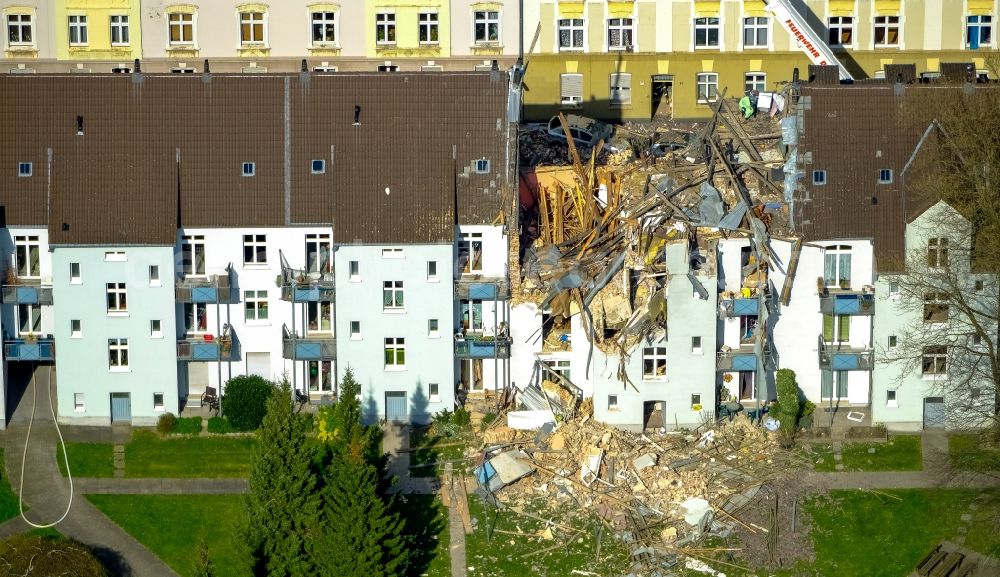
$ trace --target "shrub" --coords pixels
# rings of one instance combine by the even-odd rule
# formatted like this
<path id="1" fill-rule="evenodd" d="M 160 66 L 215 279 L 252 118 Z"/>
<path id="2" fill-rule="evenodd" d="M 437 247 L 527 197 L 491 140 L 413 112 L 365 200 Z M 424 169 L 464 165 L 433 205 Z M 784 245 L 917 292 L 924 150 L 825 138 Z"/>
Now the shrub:
<path id="1" fill-rule="evenodd" d="M 816 406 L 815 403 L 807 399 L 802 405 L 801 409 L 801 413 L 800 417 L 803 418 L 812 416 L 814 414 Z"/>
<path id="2" fill-rule="evenodd" d="M 208 420 L 207 429 L 209 433 L 220 434 L 225 434 L 233 432 L 233 429 L 227 418 L 223 417 L 213 417 Z"/>
<path id="3" fill-rule="evenodd" d="M 776 416 L 780 421 L 780 426 L 784 439 L 782 444 L 790 445 L 797 427 L 799 412 L 799 394 L 794 371 L 787 369 L 778 369 L 776 376 L 776 386 L 780 413 Z"/>
<path id="4" fill-rule="evenodd" d="M 156 428 L 159 433 L 164 434 L 168 434 L 173 432 L 177 426 L 177 417 L 173 414 L 168 412 L 163 414 L 158 418 Z"/>
<path id="5" fill-rule="evenodd" d="M 496 413 L 488 412 L 483 417 L 481 423 L 482 428 L 485 429 L 491 425 L 495 421 L 497 417 Z"/>
<path id="6" fill-rule="evenodd" d="M 274 383 L 256 375 L 235 377 L 227 382 L 222 400 L 222 411 L 235 431 L 251 431 L 259 428 L 266 413 L 266 402 L 276 389 Z"/>
<path id="7" fill-rule="evenodd" d="M 454 412 L 451 418 L 451 423 L 459 427 L 465 427 L 469 425 L 471 420 L 471 416 L 469 412 L 463 408 L 457 408 Z"/>
<path id="8" fill-rule="evenodd" d="M 434 423 L 437 424 L 443 425 L 451 423 L 452 416 L 452 412 L 448 409 L 444 409 L 438 413 L 434 414 L 433 419 Z"/>
<path id="9" fill-rule="evenodd" d="M 196 416 L 197 417 L 178 418 L 173 432 L 179 434 L 197 435 L 201 433 L 202 429 L 202 417 Z"/>
<path id="10" fill-rule="evenodd" d="M 76 577 L 107 577 L 108 572 L 89 548 L 82 544 L 70 539 L 47 536 L 34 536 L 25 534 L 16 536 L 4 541 L 0 541 L 0 565 L 4 570 L 3 575 L 72 575 Z"/>

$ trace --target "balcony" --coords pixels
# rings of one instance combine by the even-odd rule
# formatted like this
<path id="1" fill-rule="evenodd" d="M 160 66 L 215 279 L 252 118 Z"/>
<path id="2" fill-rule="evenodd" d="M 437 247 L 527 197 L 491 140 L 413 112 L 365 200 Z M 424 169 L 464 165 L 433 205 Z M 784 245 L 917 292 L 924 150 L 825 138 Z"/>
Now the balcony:
<path id="1" fill-rule="evenodd" d="M 16 339 L 4 341 L 4 358 L 8 361 L 55 361 L 54 353 L 55 345 L 53 337 L 47 337 L 47 338 L 29 339 Z"/>
<path id="2" fill-rule="evenodd" d="M 2 300 L 4 304 L 11 304 L 18 305 L 22 304 L 45 305 L 49 305 L 53 304 L 52 291 L 51 285 L 42 285 L 39 279 L 27 280 L 29 279 L 19 279 L 16 284 L 4 284 L 2 288 Z"/>
<path id="3" fill-rule="evenodd" d="M 757 356 L 752 345 L 748 346 L 744 345 L 737 349 L 729 349 L 729 347 L 725 347 L 717 353 L 717 371 L 722 372 L 755 371 L 757 368 Z"/>
<path id="4" fill-rule="evenodd" d="M 192 303 L 225 304 L 231 302 L 232 294 L 230 276 L 228 272 L 223 274 L 200 277 L 185 276 L 177 281 L 175 291 L 177 303 Z"/>
<path id="5" fill-rule="evenodd" d="M 866 292 L 846 291 L 831 292 L 820 295 L 820 312 L 824 314 L 841 315 L 870 316 L 874 314 L 874 294 Z"/>
<path id="6" fill-rule="evenodd" d="M 216 362 L 220 361 L 225 362 L 232 361 L 232 342 L 229 340 L 211 340 L 190 338 L 186 339 L 178 340 L 177 347 L 177 358 L 181 361 L 206 362 Z"/>
<path id="7" fill-rule="evenodd" d="M 506 359 L 510 357 L 510 350 L 511 340 L 508 336 L 497 339 L 490 337 L 474 337 L 470 336 L 463 339 L 456 340 L 455 345 L 455 357 L 459 359 L 482 359 L 497 358 Z"/>
<path id="8" fill-rule="evenodd" d="M 301 337 L 288 331 L 287 327 L 283 327 L 283 358 L 292 360 L 311 361 L 323 361 L 336 360 L 336 339 L 331 335 L 308 335 Z"/>
<path id="9" fill-rule="evenodd" d="M 719 310 L 721 318 L 732 318 L 742 316 L 758 316 L 758 299 L 754 297 L 752 298 L 739 298 L 720 300 Z"/>
<path id="10" fill-rule="evenodd" d="M 280 254 L 281 266 L 281 273 L 279 280 L 281 287 L 281 299 L 295 303 L 308 302 L 333 301 L 335 297 L 335 278 L 332 267 L 322 267 L 330 270 L 318 271 L 307 271 L 303 269 L 296 269 L 289 266 L 283 254 Z"/>
<path id="11" fill-rule="evenodd" d="M 507 279 L 499 277 L 485 277 L 478 275 L 464 275 L 455 281 L 455 298 L 463 300 L 506 300 L 510 298 L 510 287 Z"/>
<path id="12" fill-rule="evenodd" d="M 824 344 L 822 335 L 820 335 L 818 349 L 819 365 L 820 369 L 840 371 L 872 371 L 874 364 L 873 349 L 854 347 L 844 344 Z"/>

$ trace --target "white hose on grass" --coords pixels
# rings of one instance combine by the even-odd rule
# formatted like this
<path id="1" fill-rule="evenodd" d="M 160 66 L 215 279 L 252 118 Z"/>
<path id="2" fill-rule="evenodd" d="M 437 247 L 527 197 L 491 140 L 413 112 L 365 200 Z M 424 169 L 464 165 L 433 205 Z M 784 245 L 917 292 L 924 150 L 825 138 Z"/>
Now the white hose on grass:
<path id="1" fill-rule="evenodd" d="M 31 379 L 33 395 L 31 411 L 22 459 L 18 497 L 20 517 L 30 526 L 41 529 L 53 527 L 63 521 L 70 512 L 74 495 L 74 487 L 69 465 L 66 447 L 54 410 L 51 393 L 51 367 L 47 367 L 48 371 L 48 396 L 50 409 L 62 449 L 70 486 L 70 497 L 65 511 L 61 517 L 53 523 L 41 525 L 33 523 L 24 516 L 23 497 L 24 477 L 27 449 L 34 417 L 37 394 L 34 371 L 35 366 L 32 362 L 32 374 Z"/>

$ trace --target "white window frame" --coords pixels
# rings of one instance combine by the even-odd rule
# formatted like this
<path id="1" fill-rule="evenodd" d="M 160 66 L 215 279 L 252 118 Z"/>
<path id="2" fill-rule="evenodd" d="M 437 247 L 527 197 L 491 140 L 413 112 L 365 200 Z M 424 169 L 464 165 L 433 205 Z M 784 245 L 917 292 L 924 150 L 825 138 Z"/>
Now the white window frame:
<path id="1" fill-rule="evenodd" d="M 660 381 L 667 380 L 667 370 L 668 366 L 667 349 L 665 345 L 644 347 L 642 353 L 642 360 L 643 364 L 642 373 L 642 379 L 645 381 Z M 647 364 L 652 364 L 648 368 Z"/>
<path id="2" fill-rule="evenodd" d="M 385 259 L 400 259 L 405 257 L 403 248 L 394 247 L 392 248 L 383 248 L 381 251 L 381 257 Z"/>
<path id="3" fill-rule="evenodd" d="M 853 282 L 852 270 L 854 257 L 851 245 L 831 245 L 824 247 L 824 267 L 823 269 L 824 281 L 827 287 L 836 288 L 840 288 L 842 281 L 846 281 L 849 285 Z M 826 277 L 827 261 L 832 258 L 833 262 L 834 275 L 831 279 Z M 849 263 L 845 265 L 841 256 L 847 255 Z M 844 268 L 847 269 L 845 274 Z"/>
<path id="4" fill-rule="evenodd" d="M 944 268 L 948 266 L 949 262 L 949 237 L 934 237 L 927 240 L 927 263 L 930 268 Z"/>
<path id="5" fill-rule="evenodd" d="M 897 48 L 901 46 L 902 42 L 902 32 L 901 17 L 898 15 L 875 15 L 873 22 L 873 44 L 875 48 Z M 895 29 L 896 42 L 889 42 L 890 34 Z M 883 41 L 879 43 L 878 36 L 880 29 L 883 33 Z"/>
<path id="6" fill-rule="evenodd" d="M 82 284 L 81 264 L 78 262 L 70 262 L 70 284 Z"/>
<path id="7" fill-rule="evenodd" d="M 405 359 L 406 353 L 405 338 L 401 337 L 389 337 L 384 339 L 384 354 L 383 358 L 385 371 L 400 371 L 406 369 Z M 400 355 L 402 355 L 402 361 L 400 361 Z"/>
<path id="8" fill-rule="evenodd" d="M 306 303 L 305 309 L 306 319 L 306 335 L 314 334 L 329 335 L 334 332 L 334 307 L 332 302 L 328 301 L 314 301 Z M 312 328 L 314 321 L 316 328 Z M 324 328 L 324 321 L 327 328 Z"/>
<path id="9" fill-rule="evenodd" d="M 167 13 L 167 49 L 180 47 L 187 48 L 196 46 L 196 31 L 197 13 L 175 12 Z M 173 32 L 176 27 L 178 40 L 173 40 Z M 185 32 L 187 32 L 191 40 L 185 40 Z"/>
<path id="10" fill-rule="evenodd" d="M 557 51 L 562 52 L 580 52 L 585 50 L 586 44 L 586 18 L 561 18 L 557 20 L 557 33 L 556 37 Z M 563 44 L 563 35 L 565 32 L 568 36 L 568 44 Z"/>
<path id="11" fill-rule="evenodd" d="M 82 319 L 71 319 L 70 328 L 70 338 L 82 338 Z"/>
<path id="12" fill-rule="evenodd" d="M 182 237 L 181 252 L 181 273 L 188 277 L 202 277 L 206 276 L 206 245 L 204 235 L 190 235 Z M 184 259 L 187 252 L 188 260 Z"/>
<path id="13" fill-rule="evenodd" d="M 568 359 L 557 358 L 555 359 L 549 359 L 543 360 L 544 363 L 551 371 L 560 375 L 568 380 L 571 380 L 571 368 L 572 362 Z"/>
<path id="14" fill-rule="evenodd" d="M 923 303 L 923 315 L 924 323 L 931 326 L 943 326 L 947 325 L 950 315 L 950 300 L 947 293 L 943 291 L 929 291 L 924 294 Z M 938 318 L 932 320 L 930 317 L 934 315 L 935 309 L 938 311 Z"/>
<path id="15" fill-rule="evenodd" d="M 349 322 L 350 340 L 362 340 L 361 331 L 361 322 L 357 320 L 353 320 Z"/>
<path id="16" fill-rule="evenodd" d="M 476 46 L 496 46 L 500 44 L 502 38 L 501 19 L 501 12 L 494 10 L 474 10 L 472 21 L 472 37 Z M 495 26 L 495 38 L 491 39 L 490 28 Z M 480 35 L 480 26 L 482 26 L 482 35 Z"/>
<path id="17" fill-rule="evenodd" d="M 129 15 L 114 14 L 109 16 L 109 21 L 111 46 L 116 47 L 124 47 L 130 45 Z M 119 38 L 116 40 L 116 34 Z"/>
<path id="18" fill-rule="evenodd" d="M 878 183 L 879 185 L 891 184 L 893 181 L 893 173 L 892 169 L 887 168 L 879 169 Z"/>
<path id="19" fill-rule="evenodd" d="M 696 98 L 698 103 L 705 104 L 718 101 L 718 84 L 719 74 L 714 72 L 701 72 L 696 74 Z M 714 90 L 714 96 L 710 95 Z M 701 98 L 704 93 L 705 98 Z"/>
<path id="20" fill-rule="evenodd" d="M 260 12 L 249 10 L 238 12 L 238 37 L 240 47 L 266 47 L 268 44 L 268 11 Z M 244 25 L 249 26 L 250 38 L 244 38 Z M 254 29 L 259 26 L 260 28 L 260 38 L 258 39 Z"/>
<path id="21" fill-rule="evenodd" d="M 770 18 L 765 16 L 747 16 L 742 18 L 742 32 L 741 39 L 743 43 L 743 48 L 748 49 L 767 49 L 770 45 Z M 748 32 L 753 41 L 752 43 L 747 43 Z M 760 37 L 762 33 L 764 37 L 764 43 L 760 44 Z"/>
<path id="22" fill-rule="evenodd" d="M 608 51 L 635 51 L 635 32 L 634 19 L 630 17 L 626 18 L 608 18 L 606 22 L 606 42 Z M 613 33 L 618 32 L 618 41 L 613 43 Z"/>
<path id="23" fill-rule="evenodd" d="M 105 262 L 127 262 L 127 253 L 124 251 L 106 251 L 104 254 L 104 258 Z"/>
<path id="24" fill-rule="evenodd" d="M 401 311 L 405 310 L 404 285 L 403 281 L 399 280 L 397 281 L 383 281 L 383 311 Z"/>
<path id="25" fill-rule="evenodd" d="M 766 91 L 767 82 L 766 73 L 762 72 L 746 72 L 744 76 L 744 87 L 746 92 L 756 91 L 758 92 L 762 92 Z"/>
<path id="26" fill-rule="evenodd" d="M 440 402 L 440 387 L 439 383 L 428 383 L 428 400 L 431 402 Z"/>
<path id="27" fill-rule="evenodd" d="M 249 324 L 263 324 L 268 323 L 268 291 L 264 290 L 244 290 L 244 313 L 245 322 Z"/>
<path id="28" fill-rule="evenodd" d="M 619 400 L 619 395 L 615 394 L 611 394 L 613 395 L 608 395 L 608 412 L 615 412 L 620 411 Z"/>
<path id="29" fill-rule="evenodd" d="M 898 344 L 898 335 L 889 335 L 887 339 L 887 349 L 893 349 L 897 348 Z"/>
<path id="30" fill-rule="evenodd" d="M 476 174 L 489 174 L 490 172 L 491 164 L 489 159 L 481 158 L 483 159 L 477 159 L 472 161 L 472 172 Z"/>
<path id="31" fill-rule="evenodd" d="M 436 11 L 422 11 L 418 13 L 418 40 L 420 45 L 438 45 L 440 42 L 440 35 L 439 16 Z M 432 40 L 432 36 L 438 38 Z"/>
<path id="32" fill-rule="evenodd" d="M 440 323 L 439 319 L 428 319 L 428 338 L 440 338 Z"/>
<path id="33" fill-rule="evenodd" d="M 483 234 L 480 232 L 463 232 L 460 240 L 458 249 L 460 274 L 479 274 L 483 272 L 483 260 L 484 249 Z M 478 247 L 478 262 L 474 258 Z"/>
<path id="34" fill-rule="evenodd" d="M 244 265 L 267 265 L 267 240 L 265 234 L 243 234 L 243 251 Z"/>
<path id="35" fill-rule="evenodd" d="M 185 334 L 196 335 L 208 334 L 208 311 L 206 303 L 185 303 L 183 309 Z M 204 319 L 204 325 L 201 326 L 202 319 Z"/>
<path id="36" fill-rule="evenodd" d="M 241 173 L 243 177 L 252 177 L 256 175 L 256 167 L 254 162 L 244 161 L 242 165 Z"/>
<path id="37" fill-rule="evenodd" d="M 827 171 L 824 169 L 817 169 L 812 171 L 812 184 L 815 186 L 823 186 L 827 184 Z"/>
<path id="38" fill-rule="evenodd" d="M 391 46 L 396 44 L 396 16 L 394 12 L 389 11 L 387 12 L 380 12 L 376 13 L 376 44 L 380 46 Z M 379 39 L 380 35 L 382 39 Z"/>
<path id="39" fill-rule="evenodd" d="M 338 46 L 340 36 L 339 29 L 339 15 L 337 11 L 330 11 L 310 11 L 310 23 L 311 45 L 315 47 L 334 47 Z M 331 31 L 334 39 L 329 40 L 328 36 Z M 317 31 L 321 38 L 317 40 Z"/>
<path id="40" fill-rule="evenodd" d="M 470 333 L 483 333 L 484 321 L 483 301 L 480 299 L 462 299 L 460 302 L 460 320 L 463 331 L 467 331 Z"/>
<path id="41" fill-rule="evenodd" d="M 631 85 L 632 75 L 629 73 L 611 73 L 609 79 L 609 106 L 616 107 L 631 106 Z"/>
<path id="42" fill-rule="evenodd" d="M 165 410 L 164 402 L 165 398 L 164 393 L 158 392 L 153 392 L 153 411 L 161 412 Z M 158 396 L 159 400 L 157 401 Z"/>
<path id="43" fill-rule="evenodd" d="M 18 162 L 18 177 L 31 177 L 33 174 L 33 163 L 29 162 Z"/>
<path id="44" fill-rule="evenodd" d="M 69 43 L 70 47 L 85 46 L 89 45 L 89 40 L 87 16 L 79 14 L 68 15 Z"/>
<path id="45" fill-rule="evenodd" d="M 948 354 L 948 348 L 945 344 L 938 346 L 924 346 L 922 353 L 922 363 L 921 370 L 923 378 L 942 378 L 947 376 Z"/>
<path id="46" fill-rule="evenodd" d="M 40 278 L 40 237 L 35 235 L 20 235 L 15 237 L 15 251 L 14 258 L 15 270 L 18 277 L 31 279 Z M 33 253 L 35 258 L 31 257 Z"/>
<path id="47" fill-rule="evenodd" d="M 7 43 L 8 47 L 32 47 L 36 46 L 34 30 L 34 14 L 18 13 L 8 13 L 5 19 Z M 11 30 L 17 30 L 17 40 L 11 40 Z M 23 41 L 25 29 L 28 31 L 29 41 Z"/>
<path id="48" fill-rule="evenodd" d="M 333 271 L 333 248 L 331 235 L 327 233 L 315 233 L 313 234 L 306 234 L 305 239 L 306 260 L 307 272 L 315 272 L 328 273 Z M 310 262 L 310 254 L 316 254 L 314 259 Z"/>
<path id="49" fill-rule="evenodd" d="M 150 319 L 150 337 L 160 339 L 158 338 L 163 338 L 162 323 L 161 319 Z"/>
<path id="50" fill-rule="evenodd" d="M 162 286 L 162 281 L 160 275 L 160 269 L 159 265 L 150 265 L 148 271 L 149 269 L 149 286 L 153 287 L 157 287 Z"/>
<path id="51" fill-rule="evenodd" d="M 359 261 L 355 260 L 351 260 L 348 264 L 349 282 L 360 282 L 361 280 Z"/>
<path id="52" fill-rule="evenodd" d="M 700 336 L 691 336 L 691 354 L 696 355 L 703 355 L 703 338 Z"/>
<path id="53" fill-rule="evenodd" d="M 582 107 L 583 99 L 583 75 L 579 73 L 565 73 L 560 75 L 560 88 L 561 106 L 577 108 Z M 570 80 L 570 77 L 579 78 L 579 94 L 573 94 L 571 90 L 567 90 L 575 87 L 567 85 L 567 81 Z"/>
<path id="54" fill-rule="evenodd" d="M 130 360 L 128 338 L 112 338 L 108 340 L 108 353 L 109 371 L 114 372 L 125 372 L 129 371 L 129 364 Z"/>
<path id="55" fill-rule="evenodd" d="M 992 30 L 994 21 L 992 15 L 967 15 L 965 21 L 965 37 L 964 44 L 967 49 L 971 49 L 970 36 L 973 27 L 975 28 L 981 40 L 984 30 L 989 31 L 987 32 L 988 42 L 979 41 L 978 47 L 991 47 L 995 45 Z"/>
<path id="56" fill-rule="evenodd" d="M 74 411 L 79 412 L 85 412 L 85 393 L 74 393 Z"/>
<path id="57" fill-rule="evenodd" d="M 113 282 L 111 283 L 106 283 L 107 305 L 107 314 L 110 316 L 119 315 L 128 312 L 127 299 L 127 287 L 125 282 Z"/>
<path id="58" fill-rule="evenodd" d="M 435 259 L 427 262 L 426 279 L 429 282 L 439 282 L 438 263 Z"/>
<path id="59" fill-rule="evenodd" d="M 18 304 L 15 308 L 17 315 L 17 325 L 18 336 L 23 336 L 30 335 L 37 336 L 41 334 L 42 321 L 41 308 L 39 304 Z M 25 328 L 26 319 L 28 324 Z"/>
<path id="60" fill-rule="evenodd" d="M 325 160 L 321 159 L 313 159 L 310 164 L 311 174 L 325 174 L 326 168 Z"/>
<path id="61" fill-rule="evenodd" d="M 896 389 L 886 389 L 886 406 L 890 408 L 894 408 L 898 407 L 898 393 Z"/>
<path id="62" fill-rule="evenodd" d="M 828 29 L 828 44 L 832 47 L 853 47 L 856 41 L 856 37 L 854 28 L 856 23 L 853 15 L 851 16 L 832 16 L 827 19 Z M 846 44 L 842 42 L 845 31 L 849 34 L 850 41 Z M 834 30 L 838 31 L 835 36 Z"/>
<path id="63" fill-rule="evenodd" d="M 722 42 L 721 18 L 717 16 L 709 17 L 695 17 L 693 21 L 693 45 L 696 50 L 717 50 L 721 48 Z M 699 44 L 698 33 L 704 31 L 704 41 Z M 714 33 L 714 44 L 712 41 L 713 31 Z"/>

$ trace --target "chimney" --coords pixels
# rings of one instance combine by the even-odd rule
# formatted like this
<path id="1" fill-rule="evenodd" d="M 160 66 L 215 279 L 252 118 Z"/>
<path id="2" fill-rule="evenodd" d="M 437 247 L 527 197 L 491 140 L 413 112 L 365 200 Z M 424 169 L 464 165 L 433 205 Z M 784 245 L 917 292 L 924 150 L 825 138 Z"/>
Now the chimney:
<path id="1" fill-rule="evenodd" d="M 210 68 L 209 61 L 208 59 L 204 59 L 203 64 L 203 73 L 207 73 L 206 74 L 210 73 Z"/>
<path id="2" fill-rule="evenodd" d="M 309 70 L 308 63 L 306 59 L 302 59 L 301 62 L 300 72 L 308 72 Z"/>
<path id="3" fill-rule="evenodd" d="M 140 59 L 136 58 L 134 61 L 133 71 L 137 74 L 141 73 L 141 64 Z"/>

